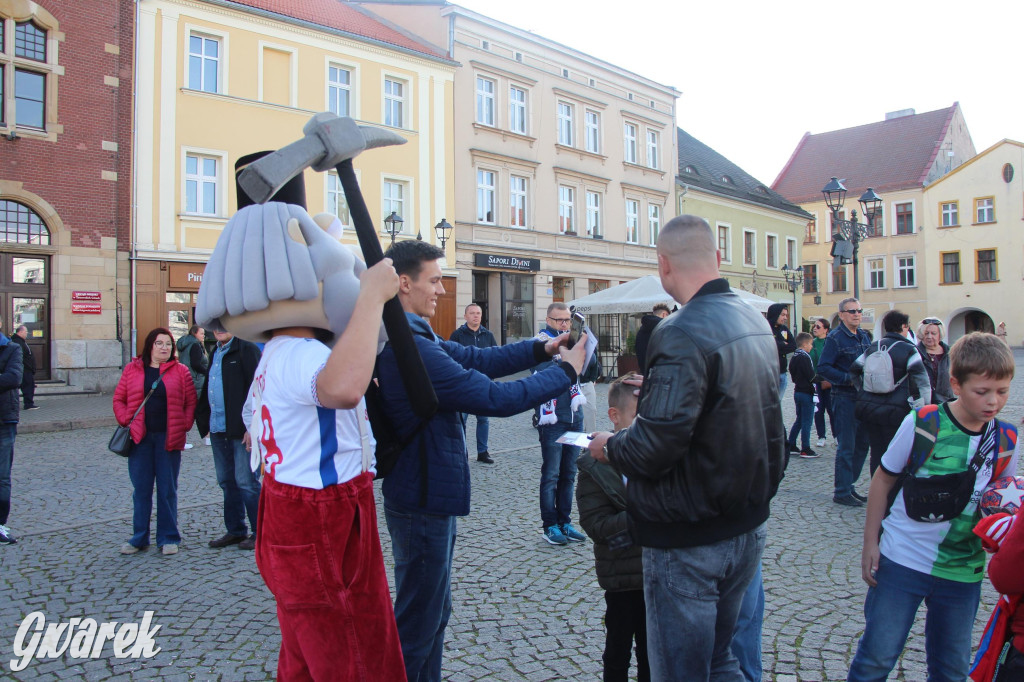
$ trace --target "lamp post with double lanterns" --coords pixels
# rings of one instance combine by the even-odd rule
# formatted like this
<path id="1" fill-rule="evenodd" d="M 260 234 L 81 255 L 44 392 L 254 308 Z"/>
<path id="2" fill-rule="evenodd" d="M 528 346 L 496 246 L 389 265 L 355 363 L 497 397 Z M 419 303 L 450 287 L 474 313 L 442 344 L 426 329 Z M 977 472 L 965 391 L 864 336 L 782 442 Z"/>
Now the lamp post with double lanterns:
<path id="1" fill-rule="evenodd" d="M 833 266 L 836 267 L 852 263 L 854 270 L 854 297 L 859 300 L 859 243 L 873 235 L 874 221 L 883 202 L 870 186 L 858 200 L 868 223 L 858 223 L 856 210 L 851 210 L 851 220 L 843 220 L 838 217 L 845 200 L 847 189 L 837 177 L 833 176 L 830 181 L 822 190 L 826 203 L 832 214 L 832 246 L 830 254 L 833 258 Z"/>
<path id="2" fill-rule="evenodd" d="M 788 264 L 782 265 L 782 271 L 786 282 L 793 295 L 793 318 L 792 323 L 798 330 L 797 323 L 797 291 L 804 280 L 804 271 L 802 266 L 795 268 L 789 268 Z"/>

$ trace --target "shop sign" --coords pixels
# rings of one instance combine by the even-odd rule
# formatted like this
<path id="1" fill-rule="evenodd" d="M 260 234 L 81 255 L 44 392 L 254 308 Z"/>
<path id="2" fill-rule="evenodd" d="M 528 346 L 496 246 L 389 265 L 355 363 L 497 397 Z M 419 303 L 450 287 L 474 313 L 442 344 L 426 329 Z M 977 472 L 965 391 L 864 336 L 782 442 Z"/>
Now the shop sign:
<path id="1" fill-rule="evenodd" d="M 509 256 L 493 254 L 486 254 L 478 253 L 473 255 L 475 256 L 475 266 L 527 272 L 539 272 L 540 268 L 540 260 L 533 258 L 522 258 L 514 256 Z"/>
<path id="2" fill-rule="evenodd" d="M 168 289 L 172 291 L 198 291 L 201 284 L 205 268 L 205 264 L 199 263 L 168 263 Z"/>
<path id="3" fill-rule="evenodd" d="M 74 314 L 102 314 L 102 303 L 82 302 L 72 302 L 71 307 L 71 312 Z"/>
<path id="4" fill-rule="evenodd" d="M 72 301 L 101 301 L 101 292 L 97 291 L 72 291 Z"/>

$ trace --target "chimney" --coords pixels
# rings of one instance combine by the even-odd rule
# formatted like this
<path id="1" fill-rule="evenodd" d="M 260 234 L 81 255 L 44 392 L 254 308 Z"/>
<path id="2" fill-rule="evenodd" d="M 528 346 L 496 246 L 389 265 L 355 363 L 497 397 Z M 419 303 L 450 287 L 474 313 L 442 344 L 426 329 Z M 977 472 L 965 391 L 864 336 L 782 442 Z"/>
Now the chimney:
<path id="1" fill-rule="evenodd" d="M 885 113 L 885 119 L 886 121 L 904 117 L 916 115 L 915 109 L 911 108 L 895 111 Z"/>

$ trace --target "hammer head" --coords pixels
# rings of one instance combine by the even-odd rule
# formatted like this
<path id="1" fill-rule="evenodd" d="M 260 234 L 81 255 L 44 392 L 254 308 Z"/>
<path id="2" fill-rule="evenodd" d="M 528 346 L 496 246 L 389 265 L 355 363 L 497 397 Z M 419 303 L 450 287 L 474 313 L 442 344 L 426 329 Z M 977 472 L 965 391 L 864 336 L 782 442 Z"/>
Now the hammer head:
<path id="1" fill-rule="evenodd" d="M 312 117 L 303 128 L 304 137 L 250 164 L 239 176 L 238 182 L 250 198 L 259 203 L 266 202 L 290 179 L 309 166 L 318 171 L 326 171 L 357 155 L 365 149 L 406 143 L 406 139 L 388 130 L 358 125 L 352 119 L 339 117 L 329 112 L 321 112 Z"/>

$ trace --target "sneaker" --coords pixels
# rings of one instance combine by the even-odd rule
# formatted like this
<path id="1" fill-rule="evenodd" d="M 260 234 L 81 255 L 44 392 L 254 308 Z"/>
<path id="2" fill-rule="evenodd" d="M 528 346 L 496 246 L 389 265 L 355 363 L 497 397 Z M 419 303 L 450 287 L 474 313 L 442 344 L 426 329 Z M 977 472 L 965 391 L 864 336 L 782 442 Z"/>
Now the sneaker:
<path id="1" fill-rule="evenodd" d="M 833 497 L 833 502 L 844 506 L 855 507 L 861 507 L 865 506 L 863 502 L 850 495 L 843 497 Z"/>
<path id="2" fill-rule="evenodd" d="M 125 542 L 120 548 L 119 553 L 125 555 L 129 555 L 137 553 L 142 549 L 135 546 L 128 542 Z"/>
<path id="3" fill-rule="evenodd" d="M 805 449 L 800 451 L 799 456 L 801 458 L 809 459 L 814 458 L 818 458 L 822 456 L 815 451 L 810 448 Z"/>
<path id="4" fill-rule="evenodd" d="M 799 452 L 799 449 L 795 444 L 787 442 L 787 446 L 789 454 L 790 453 L 794 453 Z"/>
<path id="5" fill-rule="evenodd" d="M 186 443 L 183 449 L 188 450 L 188 449 L 192 449 L 194 447 L 193 444 L 189 443 Z"/>
<path id="6" fill-rule="evenodd" d="M 568 540 L 557 525 L 551 525 L 544 532 L 544 537 L 547 542 L 553 545 L 568 545 Z"/>
<path id="7" fill-rule="evenodd" d="M 40 406 L 36 405 L 32 405 L 24 408 L 26 410 L 33 410 L 40 409 Z"/>
<path id="8" fill-rule="evenodd" d="M 560 528 L 566 539 L 572 542 L 582 542 L 586 540 L 586 536 L 575 529 L 571 523 L 562 524 Z"/>
<path id="9" fill-rule="evenodd" d="M 238 548 L 241 550 L 254 550 L 256 546 L 256 539 L 255 534 L 249 536 L 238 544 Z"/>
<path id="10" fill-rule="evenodd" d="M 824 447 L 826 443 L 826 441 L 824 437 L 818 439 L 816 443 L 817 447 Z"/>
<path id="11" fill-rule="evenodd" d="M 161 551 L 162 555 L 173 555 L 178 553 L 178 545 L 174 544 L 169 544 L 162 546 Z"/>
<path id="12" fill-rule="evenodd" d="M 8 526 L 0 524 L 0 544 L 16 544 L 17 540 L 13 536 Z"/>

